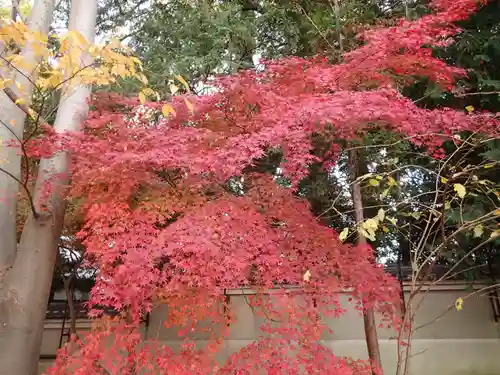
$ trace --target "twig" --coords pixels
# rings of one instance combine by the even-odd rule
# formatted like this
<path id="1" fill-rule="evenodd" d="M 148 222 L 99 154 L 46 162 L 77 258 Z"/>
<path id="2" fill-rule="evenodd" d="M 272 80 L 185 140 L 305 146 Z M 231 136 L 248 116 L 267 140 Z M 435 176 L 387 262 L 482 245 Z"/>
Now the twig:
<path id="1" fill-rule="evenodd" d="M 423 328 L 431 324 L 432 324 L 440 319 L 455 307 L 455 303 L 451 305 L 434 319 L 426 323 L 416 327 L 415 331 L 419 329 Z M 498 288 L 500 284 L 495 284 L 480 289 L 476 291 L 470 293 L 461 299 L 465 300 L 482 292 L 484 292 L 488 290 Z"/>
<path id="2" fill-rule="evenodd" d="M 20 0 L 12 0 L 12 7 L 13 13 L 12 11 L 13 16 L 13 18 L 12 16 L 14 22 L 16 21 L 15 16 L 17 14 L 23 23 L 26 23 L 26 19 L 24 17 L 21 12 L 19 1 Z"/>
<path id="3" fill-rule="evenodd" d="M 453 96 L 458 97 L 474 96 L 479 95 L 489 95 L 500 94 L 500 91 L 491 91 L 489 92 L 477 92 L 460 94 L 456 94 Z"/>
<path id="4" fill-rule="evenodd" d="M 5 63 L 22 76 L 35 88 L 40 95 L 44 95 L 43 94 L 40 89 L 33 80 L 32 78 L 31 78 L 24 72 L 17 67 L 10 61 L 6 58 L 4 56 L 0 55 L 0 59 L 4 61 Z"/>
<path id="5" fill-rule="evenodd" d="M 26 192 L 26 193 L 28 197 L 31 210 L 34 218 L 37 219 L 41 216 L 40 215 L 36 210 L 33 198 L 31 193 L 29 190 L 28 186 L 11 173 L 3 168 L 1 167 L 0 166 L 0 171 L 8 175 L 9 176 L 21 185 Z"/>
<path id="6" fill-rule="evenodd" d="M 300 4 L 296 3 L 297 7 L 303 12 L 306 17 L 311 23 L 318 32 L 320 35 L 332 50 L 333 51 L 335 51 L 335 47 L 331 44 L 324 34 L 319 28 L 314 21 L 307 13 L 305 10 Z"/>
<path id="7" fill-rule="evenodd" d="M 46 123 L 45 119 L 44 119 L 40 116 L 36 115 L 38 112 L 35 111 L 30 107 L 23 103 L 19 103 L 19 98 L 16 93 L 12 90 L 7 87 L 3 89 L 3 90 L 9 99 L 15 104 L 26 114 L 34 120 L 36 120 L 38 116 L 38 121 L 41 121 L 42 123 Z"/>

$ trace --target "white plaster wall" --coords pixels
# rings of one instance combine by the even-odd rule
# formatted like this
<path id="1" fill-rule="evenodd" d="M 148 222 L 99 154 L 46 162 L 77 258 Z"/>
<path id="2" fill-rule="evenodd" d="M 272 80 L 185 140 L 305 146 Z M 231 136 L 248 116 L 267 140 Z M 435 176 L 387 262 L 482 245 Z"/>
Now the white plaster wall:
<path id="1" fill-rule="evenodd" d="M 471 292 L 463 285 L 457 284 L 442 285 L 426 294 L 416 315 L 415 326 L 426 325 L 416 331 L 413 343 L 413 356 L 411 360 L 411 375 L 500 375 L 500 338 L 498 325 L 495 321 L 489 299 L 485 296 L 477 296 L 465 300 L 462 311 L 448 308 L 453 305 L 458 297 L 464 297 Z M 326 319 L 334 334 L 324 333 L 321 344 L 332 349 L 336 355 L 363 359 L 367 358 L 362 319 L 359 313 L 351 307 L 346 314 L 338 319 Z M 265 319 L 255 316 L 240 290 L 230 296 L 231 309 L 236 319 L 232 322 L 230 334 L 217 356 L 218 360 L 222 362 L 230 355 L 252 342 L 259 334 L 259 328 Z M 152 312 L 149 326 L 145 334 L 148 338 L 155 338 L 175 349 L 182 345 L 175 328 L 164 328 L 164 320 L 168 312 L 166 306 L 160 306 Z M 378 332 L 384 370 L 386 375 L 395 373 L 397 354 L 394 330 L 379 328 Z M 58 347 L 60 328 L 56 330 L 54 324 L 46 327 L 42 353 L 48 354 Z M 197 333 L 191 336 L 201 348 L 206 344 L 209 335 Z M 347 295 L 341 295 L 341 300 L 345 307 L 349 306 Z"/>

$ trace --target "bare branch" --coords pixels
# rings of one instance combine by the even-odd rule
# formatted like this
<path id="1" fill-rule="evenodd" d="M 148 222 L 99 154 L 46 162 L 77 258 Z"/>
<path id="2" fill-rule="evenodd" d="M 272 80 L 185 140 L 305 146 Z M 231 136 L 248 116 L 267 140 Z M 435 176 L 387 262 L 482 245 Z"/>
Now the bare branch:
<path id="1" fill-rule="evenodd" d="M 26 192 L 29 202 L 32 213 L 34 218 L 37 219 L 40 217 L 40 214 L 37 212 L 32 195 L 27 185 L 22 181 L 18 179 L 18 178 L 8 171 L 1 167 L 0 166 L 0 171 L 8 175 L 9 176 L 21 185 Z"/>
<path id="2" fill-rule="evenodd" d="M 20 18 L 23 23 L 26 23 L 26 20 L 22 14 L 20 7 L 19 0 L 12 0 L 12 20 L 15 21 L 16 21 L 16 15 Z"/>

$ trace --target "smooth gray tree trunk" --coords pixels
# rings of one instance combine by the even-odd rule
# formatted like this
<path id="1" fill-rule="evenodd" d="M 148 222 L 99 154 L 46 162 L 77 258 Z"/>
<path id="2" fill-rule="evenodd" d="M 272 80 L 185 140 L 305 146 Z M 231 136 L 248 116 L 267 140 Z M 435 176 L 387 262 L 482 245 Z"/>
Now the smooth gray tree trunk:
<path id="1" fill-rule="evenodd" d="M 4 146 L 12 140 L 17 143 L 23 139 L 24 125 L 26 118 L 26 113 L 18 107 L 4 91 L 0 89 L 0 139 L 2 143 L 0 147 L 0 167 L 9 173 L 0 170 L 0 234 L 1 238 L 0 255 L 0 272 L 5 271 L 14 263 L 17 248 L 16 223 L 17 195 L 19 191 L 19 184 L 16 180 L 21 178 L 21 156 L 18 149 Z M 22 95 L 15 84 L 9 85 L 10 90 L 24 99 L 24 103 L 29 107 L 34 87 L 32 83 L 36 79 L 35 72 L 19 67 L 14 68 L 8 64 L 3 53 L 3 48 L 0 48 L 0 74 L 2 78 L 10 78 L 19 83 L 23 89 Z M 30 30 L 37 31 L 44 35 L 48 33 L 53 17 L 54 6 L 55 0 L 35 0 L 34 4 L 27 23 Z M 28 45 L 21 52 L 22 59 L 35 67 L 41 60 Z"/>
<path id="2" fill-rule="evenodd" d="M 37 370 L 45 316 L 58 245 L 64 218 L 66 204 L 62 193 L 69 181 L 69 177 L 61 178 L 61 175 L 67 174 L 69 157 L 66 153 L 59 153 L 52 158 L 41 160 L 35 191 L 35 204 L 38 209 L 43 200 L 48 209 L 48 213 L 36 218 L 31 215 L 25 224 L 14 264 L 6 276 L 3 290 L 5 298 L 0 304 L 0 375 L 36 375 Z M 65 87 L 57 114 L 54 128 L 56 132 L 76 131 L 88 113 L 88 100 L 90 96 L 90 86 Z M 86 38 L 88 42 L 93 43 L 95 36 L 95 28 L 97 5 L 97 0 L 73 0 L 70 19 L 70 29 L 76 30 Z M 46 181 L 50 181 L 52 191 L 48 201 L 41 196 L 43 186 Z M 82 61 L 82 65 L 87 65 L 90 57 L 86 61 Z"/>

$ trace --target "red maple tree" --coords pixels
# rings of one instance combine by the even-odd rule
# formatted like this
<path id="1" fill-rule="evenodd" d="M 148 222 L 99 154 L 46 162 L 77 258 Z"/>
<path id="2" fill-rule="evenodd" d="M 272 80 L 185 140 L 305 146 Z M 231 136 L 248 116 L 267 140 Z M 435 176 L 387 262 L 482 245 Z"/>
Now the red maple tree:
<path id="1" fill-rule="evenodd" d="M 81 198 L 86 223 L 79 234 L 87 248 L 87 259 L 101 270 L 90 301 L 95 317 L 102 316 L 102 307 L 110 307 L 122 313 L 61 352 L 51 374 L 60 374 L 71 369 L 77 374 L 135 374 L 139 367 L 143 373 L 182 374 L 253 374 L 262 371 L 269 374 L 355 374 L 372 373 L 369 363 L 338 358 L 317 342 L 326 328 L 320 317 L 337 317 L 346 311 L 338 302 L 339 290 L 351 293 L 360 308 L 373 308 L 394 323 L 399 299 L 398 283 L 375 264 L 371 247 L 341 244 L 335 231 L 320 224 L 310 212 L 308 204 L 268 176 L 244 171 L 272 147 L 280 147 L 286 160 L 281 166 L 294 185 L 305 175 L 313 159 L 311 135 L 318 132 L 333 139 L 356 140 L 374 124 L 404 134 L 439 157 L 442 141 L 463 130 L 498 134 L 499 123 L 489 114 L 468 114 L 448 109 L 430 110 L 419 108 L 393 88 L 424 76 L 448 89 L 466 72 L 432 57 L 431 46 L 446 44 L 459 29 L 452 23 L 465 19 L 483 3 L 473 0 L 434 0 L 435 13 L 414 21 L 403 20 L 397 27 L 369 30 L 362 35 L 365 45 L 347 54 L 343 63 L 333 65 L 320 56 L 311 59 L 291 58 L 266 62 L 263 71 L 246 71 L 216 80 L 214 93 L 198 97 L 178 96 L 171 101 L 176 115 L 156 122 L 144 114 L 138 101 L 109 94 L 98 95 L 83 132 L 56 138 L 50 135 L 31 144 L 33 155 L 47 155 L 60 148 L 72 150 L 73 159 L 71 196 Z M 217 367 L 213 356 L 230 329 L 231 313 L 224 296 L 225 289 L 250 286 L 259 292 L 250 300 L 255 311 L 270 319 L 255 342 L 232 355 L 223 367 Z M 186 343 L 176 353 L 158 341 L 141 341 L 139 327 L 141 316 L 159 303 L 169 304 L 168 324 L 177 326 Z M 203 348 L 196 348 L 189 335 L 203 320 L 213 321 L 212 340 Z M 227 178 L 244 175 L 243 194 L 230 193 L 226 187 Z M 342 150 L 338 146 L 330 151 L 332 163 Z M 165 103 L 147 103 L 147 108 L 158 109 Z M 185 98 L 194 103 L 194 114 L 184 103 Z M 272 298 L 264 292 L 273 289 Z M 221 314 L 224 305 L 230 312 Z"/>

